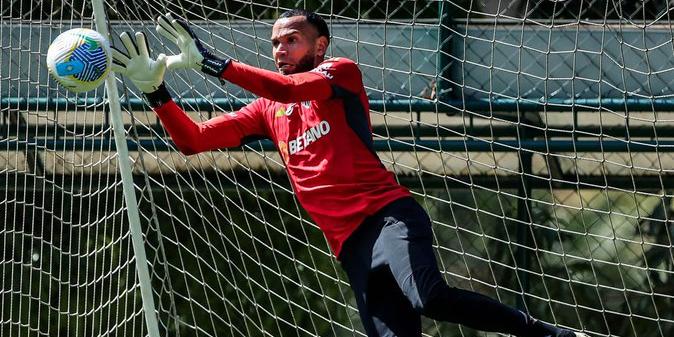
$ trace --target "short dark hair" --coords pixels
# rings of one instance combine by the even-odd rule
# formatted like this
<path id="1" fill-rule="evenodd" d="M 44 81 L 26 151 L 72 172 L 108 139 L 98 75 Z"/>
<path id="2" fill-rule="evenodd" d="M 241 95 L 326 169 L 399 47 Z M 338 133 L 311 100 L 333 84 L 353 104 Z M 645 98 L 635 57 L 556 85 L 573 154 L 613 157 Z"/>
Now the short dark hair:
<path id="1" fill-rule="evenodd" d="M 298 16 L 304 16 L 309 23 L 316 28 L 318 32 L 318 36 L 325 36 L 330 42 L 330 37 L 329 30 L 328 26 L 324 19 L 319 15 L 313 12 L 303 9 L 291 9 L 281 14 L 278 18 L 288 18 Z"/>

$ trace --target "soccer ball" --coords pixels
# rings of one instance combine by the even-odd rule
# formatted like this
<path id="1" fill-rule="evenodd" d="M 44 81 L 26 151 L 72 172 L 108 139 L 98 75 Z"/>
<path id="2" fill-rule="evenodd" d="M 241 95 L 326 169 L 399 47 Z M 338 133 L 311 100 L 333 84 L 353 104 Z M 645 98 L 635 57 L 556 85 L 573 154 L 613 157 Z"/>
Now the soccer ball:
<path id="1" fill-rule="evenodd" d="M 76 93 L 90 91 L 100 86 L 108 74 L 111 66 L 112 56 L 109 42 L 99 33 L 93 30 L 84 28 L 75 28 L 61 33 L 51 44 L 47 53 L 47 65 L 50 75 L 65 88 Z"/>

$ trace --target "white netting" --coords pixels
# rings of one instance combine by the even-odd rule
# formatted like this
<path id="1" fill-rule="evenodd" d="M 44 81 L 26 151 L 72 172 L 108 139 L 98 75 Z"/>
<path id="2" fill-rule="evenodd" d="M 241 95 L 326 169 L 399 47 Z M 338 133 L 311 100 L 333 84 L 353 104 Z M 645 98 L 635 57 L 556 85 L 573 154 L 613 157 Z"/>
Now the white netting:
<path id="1" fill-rule="evenodd" d="M 432 217 L 441 269 L 451 285 L 473 289 L 520 307 L 549 322 L 588 331 L 592 336 L 669 336 L 674 330 L 674 282 L 671 214 L 674 158 L 672 34 L 669 3 L 653 1 L 332 1 L 106 1 L 114 45 L 121 31 L 143 30 L 154 53 L 176 51 L 155 33 L 152 18 L 167 11 L 189 19 L 201 39 L 217 53 L 272 70 L 270 34 L 274 19 L 289 7 L 306 7 L 326 17 L 333 36 L 329 55 L 350 57 L 359 63 L 371 103 L 376 148 L 385 164 L 412 190 Z M 76 96 L 61 89 L 46 75 L 45 56 L 49 43 L 60 32 L 76 27 L 93 28 L 90 2 L 4 1 L 0 2 L 0 182 L 1 254 L 0 336 L 144 336 L 146 332 L 117 163 L 103 89 Z M 161 334 L 170 336 L 363 336 L 350 288 L 321 233 L 295 201 L 277 151 L 267 143 L 185 157 L 177 152 L 151 110 L 139 101 L 138 91 L 122 77 L 118 79 Z M 177 101 L 198 121 L 239 107 L 255 97 L 249 93 L 192 72 L 171 72 L 165 80 Z M 424 333 L 433 336 L 470 336 L 471 330 L 424 320 Z"/>

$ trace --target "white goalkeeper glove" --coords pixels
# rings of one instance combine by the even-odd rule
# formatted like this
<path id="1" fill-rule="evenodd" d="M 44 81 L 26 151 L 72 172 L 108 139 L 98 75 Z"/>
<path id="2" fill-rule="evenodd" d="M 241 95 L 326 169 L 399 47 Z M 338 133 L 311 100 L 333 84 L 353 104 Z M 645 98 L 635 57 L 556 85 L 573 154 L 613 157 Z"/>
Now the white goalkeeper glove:
<path id="1" fill-rule="evenodd" d="M 121 43 L 125 46 L 126 53 L 112 46 L 113 61 L 111 70 L 124 75 L 141 91 L 152 108 L 158 107 L 171 100 L 171 97 L 163 82 L 167 66 L 167 56 L 164 54 L 160 54 L 155 61 L 149 55 L 149 48 L 144 33 L 140 32 L 135 32 L 135 43 L 127 31 L 120 34 Z"/>
<path id="2" fill-rule="evenodd" d="M 188 68 L 200 70 L 206 74 L 220 78 L 222 74 L 229 64 L 231 59 L 222 59 L 217 57 L 204 47 L 186 22 L 180 19 L 176 19 L 169 13 L 157 18 L 157 32 L 175 44 L 180 49 L 180 54 L 167 56 L 167 67 L 172 70 L 177 69 L 184 69 Z"/>
<path id="3" fill-rule="evenodd" d="M 156 91 L 160 87 L 163 82 L 164 76 L 166 70 L 167 56 L 164 54 L 160 54 L 155 61 L 149 55 L 149 48 L 144 34 L 141 32 L 135 32 L 135 43 L 127 32 L 120 33 L 120 38 L 126 50 L 126 53 L 112 46 L 113 61 L 111 69 L 115 72 L 125 75 L 139 89 L 144 93 L 150 93 Z"/>

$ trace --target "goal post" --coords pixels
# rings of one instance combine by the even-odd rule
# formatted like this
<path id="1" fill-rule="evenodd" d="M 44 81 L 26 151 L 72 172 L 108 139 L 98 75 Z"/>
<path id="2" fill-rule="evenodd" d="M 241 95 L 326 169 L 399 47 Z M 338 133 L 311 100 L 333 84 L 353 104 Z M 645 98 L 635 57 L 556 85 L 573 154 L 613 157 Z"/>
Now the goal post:
<path id="1" fill-rule="evenodd" d="M 75 2 L 7 0 L 0 3 L 0 219 L 0 336 L 365 336 L 348 281 L 321 232 L 296 199 L 275 146 L 266 140 L 252 142 L 240 147 L 187 156 L 181 154 L 135 87 L 122 76 L 111 77 L 107 87 L 76 96 L 60 87 L 47 75 L 45 57 L 50 42 L 61 32 L 79 26 L 107 31 L 115 46 L 122 31 L 144 31 L 153 56 L 178 50 L 156 33 L 153 18 L 168 11 L 189 20 L 199 38 L 217 54 L 273 71 L 270 37 L 273 22 L 285 10 L 296 7 L 314 10 L 325 18 L 332 34 L 328 55 L 349 57 L 359 65 L 369 99 L 375 148 L 383 163 L 414 195 L 431 217 L 439 266 L 449 284 L 483 293 L 556 325 L 585 331 L 592 336 L 667 337 L 674 330 L 672 190 L 674 186 L 674 69 L 670 6 L 656 1 L 373 1 L 367 0 L 240 1 L 129 1 Z M 169 71 L 165 81 L 176 102 L 199 122 L 240 108 L 256 96 L 230 83 L 222 83 L 193 71 Z M 474 336 L 476 332 L 465 327 L 424 319 L 423 336 Z"/>
<path id="2" fill-rule="evenodd" d="M 113 72 L 105 80 L 105 85 L 108 101 L 109 116 L 118 156 L 117 158 L 119 171 L 122 181 L 126 212 L 136 265 L 139 285 L 142 300 L 143 314 L 146 323 L 147 335 L 151 337 L 160 337 L 159 333 L 151 282 L 147 262 L 137 201 L 133 184 L 132 169 L 130 161 L 122 115 L 116 79 Z M 108 29 L 108 22 L 103 0 L 92 0 L 93 16 L 97 30 L 104 36 L 110 36 Z"/>

